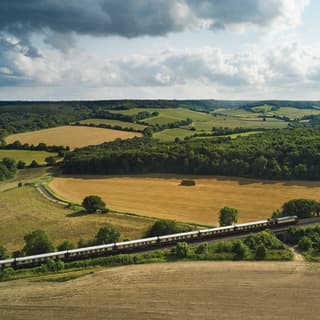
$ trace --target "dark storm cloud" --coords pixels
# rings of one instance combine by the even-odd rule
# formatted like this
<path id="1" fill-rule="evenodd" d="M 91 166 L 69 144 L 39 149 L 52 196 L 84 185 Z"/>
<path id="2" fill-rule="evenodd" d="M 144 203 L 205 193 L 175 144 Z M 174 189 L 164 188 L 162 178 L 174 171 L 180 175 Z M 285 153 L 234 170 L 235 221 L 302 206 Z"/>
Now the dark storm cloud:
<path id="1" fill-rule="evenodd" d="M 288 13 L 293 7 L 302 9 L 307 0 L 296 1 L 292 0 L 290 5 L 286 0 L 170 0 L 39 0 L 0 0 L 0 30 L 5 31 L 20 37 L 29 33 L 42 32 L 50 30 L 58 34 L 73 33 L 96 36 L 117 35 L 130 38 L 148 35 L 163 35 L 188 29 L 199 28 L 224 29 L 230 26 L 247 25 L 265 26 L 270 24 L 276 19 Z"/>

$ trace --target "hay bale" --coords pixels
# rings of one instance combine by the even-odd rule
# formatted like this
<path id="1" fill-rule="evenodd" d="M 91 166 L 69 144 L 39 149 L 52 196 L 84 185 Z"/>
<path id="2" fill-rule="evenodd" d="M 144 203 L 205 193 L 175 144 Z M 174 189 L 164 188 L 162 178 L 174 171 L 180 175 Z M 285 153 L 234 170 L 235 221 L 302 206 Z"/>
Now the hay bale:
<path id="1" fill-rule="evenodd" d="M 195 186 L 196 184 L 195 180 L 185 180 L 185 179 L 181 181 L 180 185 L 183 186 Z"/>

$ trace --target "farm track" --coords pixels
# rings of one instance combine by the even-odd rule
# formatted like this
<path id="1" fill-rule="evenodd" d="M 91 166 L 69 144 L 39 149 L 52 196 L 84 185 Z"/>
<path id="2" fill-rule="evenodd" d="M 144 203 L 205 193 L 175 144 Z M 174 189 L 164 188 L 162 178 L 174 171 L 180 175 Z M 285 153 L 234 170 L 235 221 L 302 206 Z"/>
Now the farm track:
<path id="1" fill-rule="evenodd" d="M 51 201 L 55 203 L 60 204 L 64 206 L 68 206 L 70 203 L 66 201 L 61 200 L 60 198 L 56 196 L 47 189 L 43 184 L 40 183 L 36 185 L 37 190 L 46 198 Z"/>

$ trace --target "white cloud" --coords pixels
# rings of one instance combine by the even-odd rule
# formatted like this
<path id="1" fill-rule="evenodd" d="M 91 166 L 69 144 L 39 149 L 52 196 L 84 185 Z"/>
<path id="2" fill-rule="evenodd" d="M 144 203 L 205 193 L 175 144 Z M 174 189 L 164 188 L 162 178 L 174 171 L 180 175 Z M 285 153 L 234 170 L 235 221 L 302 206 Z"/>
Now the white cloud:
<path id="1" fill-rule="evenodd" d="M 299 42 L 294 42 L 262 49 L 256 46 L 248 46 L 235 53 L 227 53 L 219 48 L 206 47 L 195 49 L 173 49 L 153 54 L 131 55 L 110 59 L 96 55 L 88 56 L 84 53 L 73 53 L 70 57 L 53 50 L 42 50 L 40 56 L 34 57 L 28 55 L 28 47 L 24 46 L 16 39 L 1 39 L 0 45 L 0 74 L 0 86 L 20 86 L 62 88 L 77 88 L 78 92 L 85 93 L 94 90 L 122 91 L 125 98 L 130 87 L 130 92 L 136 87 L 136 92 L 140 91 L 171 92 L 176 88 L 187 88 L 192 88 L 195 95 L 201 92 L 240 92 L 245 96 L 253 91 L 263 94 L 267 92 L 291 95 L 294 89 L 304 92 L 304 88 L 316 90 L 320 90 L 320 53 L 315 49 L 302 46 Z"/>

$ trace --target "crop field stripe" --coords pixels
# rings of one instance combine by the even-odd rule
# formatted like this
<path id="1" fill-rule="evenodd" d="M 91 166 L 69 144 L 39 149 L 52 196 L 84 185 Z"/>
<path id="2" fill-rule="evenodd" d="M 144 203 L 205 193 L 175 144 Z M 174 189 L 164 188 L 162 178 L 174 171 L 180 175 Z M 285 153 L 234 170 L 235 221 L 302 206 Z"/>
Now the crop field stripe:
<path id="1" fill-rule="evenodd" d="M 72 149 L 89 145 L 100 144 L 108 141 L 112 141 L 118 138 L 125 139 L 132 138 L 138 136 L 143 136 L 140 133 L 100 128 L 94 128 L 82 126 L 63 126 L 54 128 L 23 133 L 11 135 L 6 138 L 6 143 L 12 143 L 18 139 L 21 143 L 26 143 L 36 145 L 40 143 L 45 143 L 48 145 L 59 145 L 68 146 Z"/>

